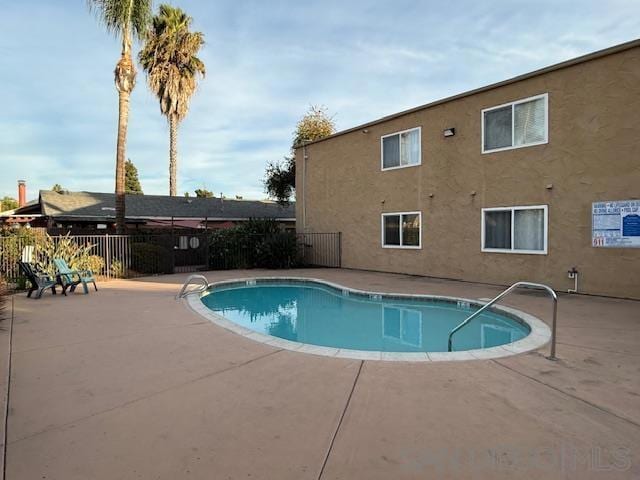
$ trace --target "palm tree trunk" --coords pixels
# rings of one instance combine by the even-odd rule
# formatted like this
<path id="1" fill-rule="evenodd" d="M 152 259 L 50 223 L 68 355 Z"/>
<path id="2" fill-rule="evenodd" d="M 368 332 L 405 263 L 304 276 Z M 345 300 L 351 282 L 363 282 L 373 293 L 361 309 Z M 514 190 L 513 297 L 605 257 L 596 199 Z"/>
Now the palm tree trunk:
<path id="1" fill-rule="evenodd" d="M 117 233 L 121 234 L 125 233 L 125 168 L 126 146 L 126 141 L 128 121 L 129 103 L 130 92 L 124 90 L 119 92 L 119 114 L 117 140 L 116 171 L 115 177 L 116 211 L 116 225 Z"/>
<path id="2" fill-rule="evenodd" d="M 177 138 L 178 120 L 175 115 L 170 115 L 169 119 L 170 133 L 170 147 L 169 170 L 170 196 L 177 196 Z"/>
<path id="3" fill-rule="evenodd" d="M 135 85 L 136 70 L 131 57 L 131 41 L 129 31 L 123 32 L 123 47 L 121 57 L 115 69 L 115 82 L 119 95 L 119 114 L 117 138 L 116 171 L 115 179 L 116 209 L 116 227 L 117 233 L 121 234 L 125 233 L 125 169 L 126 147 L 127 130 L 129 113 L 129 102 L 130 94 Z"/>

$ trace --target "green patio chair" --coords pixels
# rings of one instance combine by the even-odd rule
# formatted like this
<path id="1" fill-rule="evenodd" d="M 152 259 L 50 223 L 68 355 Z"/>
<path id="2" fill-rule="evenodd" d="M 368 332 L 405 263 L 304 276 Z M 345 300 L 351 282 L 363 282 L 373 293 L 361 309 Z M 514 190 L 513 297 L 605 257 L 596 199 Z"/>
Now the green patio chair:
<path id="1" fill-rule="evenodd" d="M 58 272 L 57 277 L 58 283 L 63 287 L 63 294 L 66 294 L 66 289 L 69 288 L 70 292 L 74 292 L 77 285 L 81 283 L 85 294 L 89 294 L 88 284 L 92 282 L 96 292 L 98 290 L 97 287 L 95 278 L 91 270 L 74 270 L 70 269 L 65 260 L 60 258 L 53 259 L 54 264 Z"/>

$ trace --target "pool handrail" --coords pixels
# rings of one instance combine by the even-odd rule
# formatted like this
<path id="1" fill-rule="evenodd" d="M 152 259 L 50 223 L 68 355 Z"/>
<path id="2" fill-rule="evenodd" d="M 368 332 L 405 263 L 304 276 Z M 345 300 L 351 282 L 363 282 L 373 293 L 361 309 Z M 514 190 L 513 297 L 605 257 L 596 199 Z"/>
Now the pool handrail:
<path id="1" fill-rule="evenodd" d="M 556 292 L 549 286 L 542 284 L 523 281 L 515 283 L 506 289 L 501 293 L 483 306 L 478 310 L 469 316 L 462 322 L 450 331 L 448 338 L 448 351 L 452 352 L 452 338 L 455 333 L 465 326 L 472 320 L 479 315 L 485 310 L 489 308 L 518 287 L 525 287 L 545 290 L 550 296 L 553 301 L 553 310 L 551 334 L 551 343 L 549 359 L 552 360 L 556 360 L 555 351 L 556 353 L 556 330 L 557 308 L 557 300 L 558 300 Z"/>
<path id="2" fill-rule="evenodd" d="M 180 299 L 189 294 L 194 293 L 199 293 L 203 292 L 209 288 L 209 283 L 207 279 L 204 275 L 195 274 L 189 276 L 185 281 L 181 288 L 179 293 L 176 297 L 176 299 Z M 199 288 L 187 291 L 186 289 L 194 280 L 198 280 L 201 284 Z"/>

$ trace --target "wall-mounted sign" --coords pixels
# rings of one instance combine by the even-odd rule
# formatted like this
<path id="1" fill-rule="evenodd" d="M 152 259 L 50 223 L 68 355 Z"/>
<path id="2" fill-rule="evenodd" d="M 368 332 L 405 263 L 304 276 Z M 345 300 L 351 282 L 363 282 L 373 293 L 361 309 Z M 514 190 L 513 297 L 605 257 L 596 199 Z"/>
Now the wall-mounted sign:
<path id="1" fill-rule="evenodd" d="M 592 246 L 597 247 L 622 248 L 640 248 L 640 200 L 629 200 L 625 201 L 597 202 L 592 204 Z"/>

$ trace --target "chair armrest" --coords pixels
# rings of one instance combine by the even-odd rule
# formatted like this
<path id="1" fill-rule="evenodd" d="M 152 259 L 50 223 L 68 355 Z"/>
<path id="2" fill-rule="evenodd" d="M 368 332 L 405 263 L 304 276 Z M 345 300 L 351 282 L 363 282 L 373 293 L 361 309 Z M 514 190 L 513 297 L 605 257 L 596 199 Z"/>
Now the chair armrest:
<path id="1" fill-rule="evenodd" d="M 39 279 L 47 280 L 49 281 L 53 281 L 52 277 L 47 273 L 43 272 L 34 272 L 34 275 Z"/>

